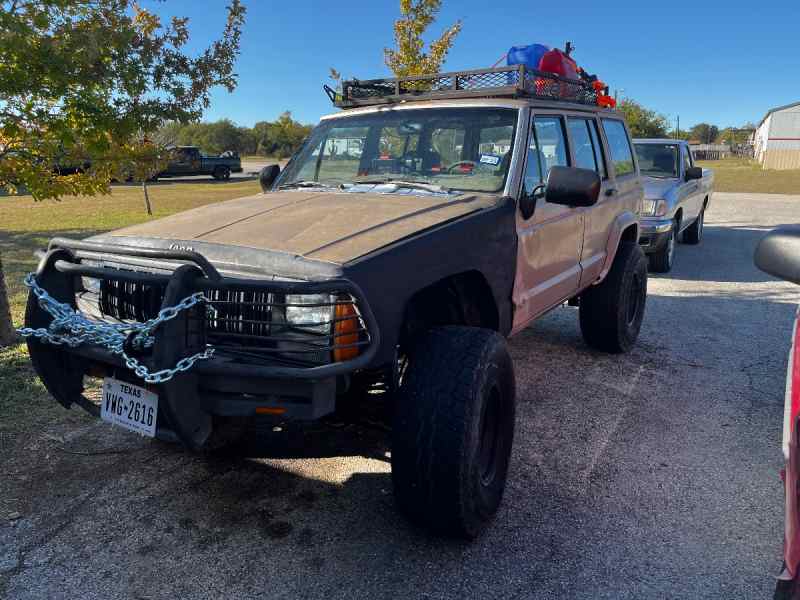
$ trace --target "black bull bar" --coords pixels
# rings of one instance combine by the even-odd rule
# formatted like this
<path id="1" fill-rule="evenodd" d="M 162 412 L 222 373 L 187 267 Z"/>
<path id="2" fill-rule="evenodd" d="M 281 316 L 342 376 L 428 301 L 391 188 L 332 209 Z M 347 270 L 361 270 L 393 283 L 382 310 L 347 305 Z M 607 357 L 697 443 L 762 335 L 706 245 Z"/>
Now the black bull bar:
<path id="1" fill-rule="evenodd" d="M 335 378 L 368 366 L 379 348 L 380 334 L 375 318 L 360 288 L 353 282 L 340 278 L 321 281 L 281 281 L 225 277 L 201 254 L 191 251 L 146 248 L 55 238 L 41 256 L 36 273 L 36 282 L 58 301 L 69 305 L 76 310 L 76 279 L 83 277 L 133 283 L 165 286 L 161 308 L 174 305 L 192 293 L 216 290 L 249 290 L 282 294 L 307 294 L 346 293 L 352 298 L 363 322 L 367 340 L 356 357 L 338 362 L 309 366 L 292 366 L 225 359 L 217 356 L 199 362 L 189 371 L 177 374 L 168 381 L 158 384 L 159 409 L 177 438 L 192 449 L 200 449 L 211 435 L 212 415 L 207 404 L 199 402 L 198 391 L 201 378 L 236 378 L 243 389 L 260 390 L 270 381 L 272 391 L 306 385 L 308 390 L 314 390 L 313 401 L 322 389 L 328 394 L 335 394 Z M 83 395 L 83 378 L 89 361 L 104 363 L 125 371 L 123 358 L 96 346 L 67 347 L 50 345 L 34 338 L 28 338 L 28 346 L 33 366 L 48 390 L 67 409 L 75 402 L 97 416 L 99 409 Z M 193 312 L 185 311 L 173 320 L 163 323 L 153 332 L 155 339 L 150 355 L 141 359 L 151 370 L 170 368 L 179 360 L 206 344 L 202 319 L 190 318 Z M 144 272 L 83 264 L 77 253 L 83 258 L 96 254 L 115 262 L 126 257 L 173 261 L 179 266 L 171 273 Z M 33 328 L 48 327 L 53 317 L 42 309 L 31 293 L 26 311 L 25 326 Z M 313 410 L 305 416 L 315 416 Z"/>

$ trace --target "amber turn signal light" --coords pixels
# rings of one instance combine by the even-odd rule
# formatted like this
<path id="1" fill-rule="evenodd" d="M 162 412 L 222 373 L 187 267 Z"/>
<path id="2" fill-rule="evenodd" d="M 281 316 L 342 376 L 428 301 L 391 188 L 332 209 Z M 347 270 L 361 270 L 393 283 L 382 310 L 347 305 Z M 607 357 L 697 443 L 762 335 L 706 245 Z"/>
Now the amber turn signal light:
<path id="1" fill-rule="evenodd" d="M 256 407 L 254 412 L 257 414 L 276 415 L 280 415 L 286 413 L 286 408 L 282 407 L 266 406 Z"/>
<path id="2" fill-rule="evenodd" d="M 333 356 L 335 362 L 340 362 L 353 359 L 358 356 L 359 352 L 358 342 L 359 340 L 359 319 L 353 302 L 337 304 L 335 309 L 334 346 Z"/>

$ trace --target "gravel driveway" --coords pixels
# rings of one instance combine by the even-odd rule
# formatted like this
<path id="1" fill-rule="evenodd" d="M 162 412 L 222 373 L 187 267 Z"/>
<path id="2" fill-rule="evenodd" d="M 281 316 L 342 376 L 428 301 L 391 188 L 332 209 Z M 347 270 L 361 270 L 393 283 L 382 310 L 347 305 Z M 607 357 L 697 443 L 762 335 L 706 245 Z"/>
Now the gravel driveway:
<path id="1" fill-rule="evenodd" d="M 277 432 L 268 458 L 203 457 L 123 433 L 95 421 L 70 430 L 44 425 L 43 435 L 15 442 L 0 463 L 0 491 L 18 514 L 0 521 L 0 594 L 14 599 L 207 598 L 769 598 L 780 563 L 782 518 L 780 441 L 785 364 L 797 289 L 763 275 L 752 267 L 752 249 L 767 227 L 800 221 L 800 196 L 717 194 L 707 217 L 705 238 L 699 247 L 679 246 L 674 272 L 650 278 L 647 312 L 639 345 L 629 356 L 607 356 L 590 351 L 581 340 L 574 308 L 560 308 L 510 342 L 518 377 L 519 405 L 515 447 L 505 502 L 494 526 L 474 544 L 435 539 L 407 525 L 394 511 L 384 432 L 366 425 Z"/>

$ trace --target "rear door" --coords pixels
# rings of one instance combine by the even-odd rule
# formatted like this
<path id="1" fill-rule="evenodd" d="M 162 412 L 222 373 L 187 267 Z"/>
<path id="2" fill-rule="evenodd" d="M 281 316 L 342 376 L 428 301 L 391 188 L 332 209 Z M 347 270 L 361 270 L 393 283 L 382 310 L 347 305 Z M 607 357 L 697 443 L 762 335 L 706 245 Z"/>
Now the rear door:
<path id="1" fill-rule="evenodd" d="M 587 273 L 584 284 L 590 283 L 589 276 L 598 276 L 609 252 L 614 252 L 616 248 L 609 248 L 613 226 L 617 217 L 627 211 L 638 214 L 643 193 L 643 185 L 640 179 L 632 144 L 624 121 L 619 118 L 601 117 L 600 127 L 606 152 L 609 179 L 598 205 L 592 208 L 585 238 L 585 253 L 595 258 L 602 257 L 599 269 L 595 271 L 595 267 Z"/>
<path id="2" fill-rule="evenodd" d="M 577 290 L 580 279 L 580 258 L 583 230 L 583 217 L 580 209 L 547 203 L 544 199 L 543 187 L 552 166 L 572 166 L 571 152 L 569 148 L 565 117 L 559 113 L 543 111 L 531 116 L 529 127 L 529 139 L 525 161 L 525 172 L 521 194 L 538 194 L 533 215 L 526 221 L 518 211 L 517 223 L 519 250 L 519 260 L 514 290 L 514 330 L 518 331 L 538 315 L 572 296 Z"/>

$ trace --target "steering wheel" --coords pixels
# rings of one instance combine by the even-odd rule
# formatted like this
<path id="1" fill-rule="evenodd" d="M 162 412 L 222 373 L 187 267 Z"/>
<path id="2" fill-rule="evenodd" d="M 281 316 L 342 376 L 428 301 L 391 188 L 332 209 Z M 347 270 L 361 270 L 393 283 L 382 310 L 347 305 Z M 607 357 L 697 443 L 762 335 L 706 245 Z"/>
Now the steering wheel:
<path id="1" fill-rule="evenodd" d="M 475 161 L 467 160 L 460 160 L 444 168 L 445 174 L 453 174 L 452 170 L 462 165 L 469 165 L 469 171 L 462 170 L 461 174 L 473 173 L 475 168 L 479 164 Z"/>

